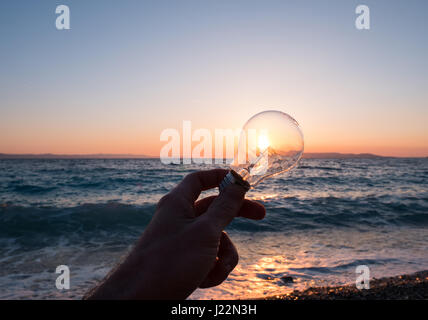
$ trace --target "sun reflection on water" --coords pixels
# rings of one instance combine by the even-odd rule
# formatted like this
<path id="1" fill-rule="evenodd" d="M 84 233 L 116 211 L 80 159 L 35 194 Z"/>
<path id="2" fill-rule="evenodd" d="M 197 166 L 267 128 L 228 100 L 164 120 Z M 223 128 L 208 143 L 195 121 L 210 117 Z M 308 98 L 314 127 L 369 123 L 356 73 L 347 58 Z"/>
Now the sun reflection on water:
<path id="1" fill-rule="evenodd" d="M 370 264 L 371 276 L 378 278 L 419 271 L 428 261 L 425 253 L 428 248 L 428 244 L 420 242 L 415 243 L 412 236 L 404 230 L 399 230 L 384 232 L 378 229 L 371 232 L 365 230 L 363 238 L 360 231 L 350 230 L 331 230 L 323 232 L 311 232 L 305 231 L 289 233 L 275 233 L 265 234 L 261 236 L 249 234 L 235 234 L 230 231 L 230 236 L 237 246 L 240 256 L 240 262 L 224 283 L 217 287 L 196 291 L 189 299 L 234 299 L 257 298 L 287 294 L 295 290 L 304 290 L 310 287 L 341 285 L 355 283 L 355 266 L 362 264 Z M 424 229 L 418 230 L 414 229 L 414 233 L 427 233 Z M 414 249 L 409 251 L 409 245 Z"/>

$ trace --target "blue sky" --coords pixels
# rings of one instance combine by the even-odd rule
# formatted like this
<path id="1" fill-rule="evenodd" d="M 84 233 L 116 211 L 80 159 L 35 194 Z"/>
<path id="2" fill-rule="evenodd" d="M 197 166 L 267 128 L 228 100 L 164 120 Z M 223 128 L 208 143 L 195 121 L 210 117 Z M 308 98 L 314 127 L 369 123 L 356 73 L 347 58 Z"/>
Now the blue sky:
<path id="1" fill-rule="evenodd" d="M 239 128 L 250 116 L 264 109 L 278 108 L 292 115 L 303 127 L 308 151 L 368 152 L 403 155 L 428 155 L 428 136 L 426 125 L 428 118 L 428 34 L 428 1 L 420 1 L 173 1 L 1 1 L 0 9 L 0 152 L 17 153 L 97 153 L 147 153 L 155 155 L 160 146 L 159 135 L 164 128 L 180 128 L 182 120 L 191 120 L 195 127 L 220 128 Z M 55 27 L 55 7 L 60 4 L 69 5 L 71 13 L 71 30 L 58 31 Z M 355 28 L 355 8 L 360 3 L 370 7 L 371 29 L 364 32 Z"/>

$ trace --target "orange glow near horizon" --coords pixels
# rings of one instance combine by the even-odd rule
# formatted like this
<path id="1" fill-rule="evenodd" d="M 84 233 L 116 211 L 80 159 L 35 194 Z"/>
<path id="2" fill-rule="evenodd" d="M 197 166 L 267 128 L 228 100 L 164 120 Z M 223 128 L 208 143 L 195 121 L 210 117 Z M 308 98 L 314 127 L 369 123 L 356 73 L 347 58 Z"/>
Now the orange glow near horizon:
<path id="1" fill-rule="evenodd" d="M 34 134 L 28 141 L 22 133 L 19 138 L 10 136 L 9 139 L 3 135 L 0 141 L 0 153 L 13 154 L 44 154 L 48 153 L 65 155 L 106 154 L 121 154 L 144 155 L 152 157 L 159 157 L 160 150 L 166 143 L 159 140 L 160 132 L 147 132 L 143 135 L 134 134 L 122 135 L 107 135 L 95 134 L 91 136 L 78 134 L 72 137 L 67 135 L 62 136 L 56 135 L 45 136 Z M 428 157 L 428 146 L 424 144 L 428 139 L 424 141 L 412 141 L 413 143 L 406 144 L 406 141 L 401 141 L 394 146 L 393 141 L 383 141 L 380 139 L 371 141 L 354 139 L 349 139 L 349 143 L 339 141 L 332 139 L 330 144 L 315 135 L 314 137 L 305 132 L 305 153 L 370 153 L 385 156 L 412 157 Z M 192 150 L 196 145 L 200 142 L 192 142 Z M 214 147 L 214 136 L 213 134 L 212 144 Z M 181 134 L 180 127 L 176 130 Z M 267 143 L 265 140 L 259 143 Z"/>
<path id="2" fill-rule="evenodd" d="M 106 96 L 94 106 L 83 102 L 81 109 L 76 110 L 71 107 L 52 112 L 56 105 L 55 101 L 45 105 L 38 102 L 24 113 L 14 109 L 9 110 L 0 127 L 0 153 L 19 154 L 133 154 L 159 157 L 160 149 L 167 143 L 160 141 L 160 135 L 163 130 L 170 128 L 177 130 L 182 138 L 182 125 L 184 120 L 191 120 L 191 132 L 204 127 L 211 131 L 214 140 L 214 128 L 238 130 L 254 115 L 265 110 L 279 110 L 287 113 L 299 122 L 304 136 L 305 152 L 371 153 L 384 156 L 419 157 L 428 157 L 428 131 L 425 126 L 428 115 L 423 98 L 413 101 L 413 110 L 406 109 L 403 101 L 392 101 L 394 97 L 382 97 L 372 101 L 367 105 L 360 105 L 359 101 L 349 100 L 348 94 L 339 91 L 335 96 L 334 101 L 325 101 L 322 108 L 317 96 L 329 88 L 327 84 L 322 87 L 315 87 L 308 96 L 291 92 L 286 94 L 270 90 L 269 84 L 256 81 L 244 85 L 246 96 L 226 90 L 222 97 L 216 97 L 210 88 L 215 86 L 214 82 L 205 84 L 196 97 L 194 87 L 180 92 L 169 92 L 172 97 L 165 101 L 161 93 L 146 101 L 144 95 L 132 97 L 132 92 L 121 92 L 120 96 L 131 96 L 119 101 L 110 101 Z M 73 100 L 67 103 L 71 106 L 79 102 Z M 403 112 L 390 112 L 391 108 Z M 48 111 L 40 112 L 45 107 Z M 100 98 L 104 94 L 99 92 Z"/>
<path id="3" fill-rule="evenodd" d="M 149 102 L 138 96 L 120 103 L 101 100 L 96 107 L 86 105 L 84 117 L 81 110 L 65 108 L 53 113 L 40 112 L 41 104 L 37 103 L 37 108 L 29 110 L 24 114 L 18 110 L 11 109 L 0 127 L 0 153 L 21 154 L 133 154 L 159 157 L 160 150 L 167 143 L 160 141 L 160 135 L 163 130 L 170 128 L 177 130 L 183 140 L 182 124 L 184 120 L 191 120 L 191 132 L 201 128 L 210 129 L 214 146 L 214 128 L 239 130 L 249 118 L 262 111 L 276 109 L 287 113 L 298 121 L 304 135 L 305 153 L 317 152 L 360 153 L 371 153 L 384 156 L 417 157 L 428 157 L 428 131 L 426 127 L 427 111 L 423 108 L 424 100 L 414 101 L 415 110 L 407 110 L 398 103 L 394 105 L 381 101 L 373 101 L 370 105 L 361 107 L 358 101 L 349 103 L 347 94 L 337 93 L 335 104 L 326 102 L 327 107 L 321 108 L 317 99 L 299 95 L 271 93 L 257 81 L 247 85 L 248 96 L 244 99 L 239 93 L 230 92 L 217 99 L 209 89 L 193 100 L 194 90 L 189 90 L 181 99 L 177 98 L 178 93 L 172 98 L 160 105 L 160 96 L 155 96 Z M 388 112 L 390 106 L 403 112 Z M 52 102 L 47 108 L 54 108 L 56 103 Z M 317 91 L 328 90 L 317 87 Z M 265 91 L 262 96 L 258 91 Z M 71 105 L 78 102 L 70 101 Z"/>

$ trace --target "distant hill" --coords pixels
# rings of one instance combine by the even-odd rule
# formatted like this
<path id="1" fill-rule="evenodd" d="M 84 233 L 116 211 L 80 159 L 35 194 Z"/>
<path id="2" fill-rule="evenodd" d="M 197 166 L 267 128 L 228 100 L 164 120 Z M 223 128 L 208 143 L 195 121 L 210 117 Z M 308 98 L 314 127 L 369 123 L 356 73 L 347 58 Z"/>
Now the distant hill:
<path id="1" fill-rule="evenodd" d="M 311 159 L 354 159 L 352 158 L 360 159 L 364 159 L 383 158 L 388 158 L 386 157 L 369 153 L 351 154 L 353 153 L 304 153 L 302 157 L 304 158 Z"/>
<path id="2" fill-rule="evenodd" d="M 0 159 L 157 159 L 158 157 L 149 156 L 145 155 L 125 154 L 80 154 L 73 155 L 49 154 L 8 154 L 0 153 Z M 304 153 L 302 158 L 311 159 L 367 159 L 396 158 L 394 157 L 389 157 L 377 155 L 369 153 L 362 153 L 358 154 L 348 153 Z M 428 158 L 428 157 L 419 157 L 422 158 Z"/>

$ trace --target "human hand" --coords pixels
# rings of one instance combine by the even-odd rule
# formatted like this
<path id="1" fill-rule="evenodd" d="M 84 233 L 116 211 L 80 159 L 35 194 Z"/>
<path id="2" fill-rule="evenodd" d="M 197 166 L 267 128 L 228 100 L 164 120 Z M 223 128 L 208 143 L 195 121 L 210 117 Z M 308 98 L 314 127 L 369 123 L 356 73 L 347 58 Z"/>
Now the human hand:
<path id="1" fill-rule="evenodd" d="M 245 191 L 243 187 L 236 185 L 230 185 L 218 196 L 212 196 L 196 201 L 202 191 L 217 187 L 228 171 L 221 169 L 195 172 L 186 176 L 181 183 L 159 201 L 155 214 L 134 248 L 122 264 L 112 271 L 100 285 L 89 292 L 86 298 L 99 299 L 186 299 L 197 287 L 204 288 L 218 285 L 223 282 L 238 263 L 238 254 L 236 249 L 227 234 L 222 230 L 237 216 L 258 220 L 265 216 L 265 210 L 263 206 L 256 202 L 244 199 Z"/>

